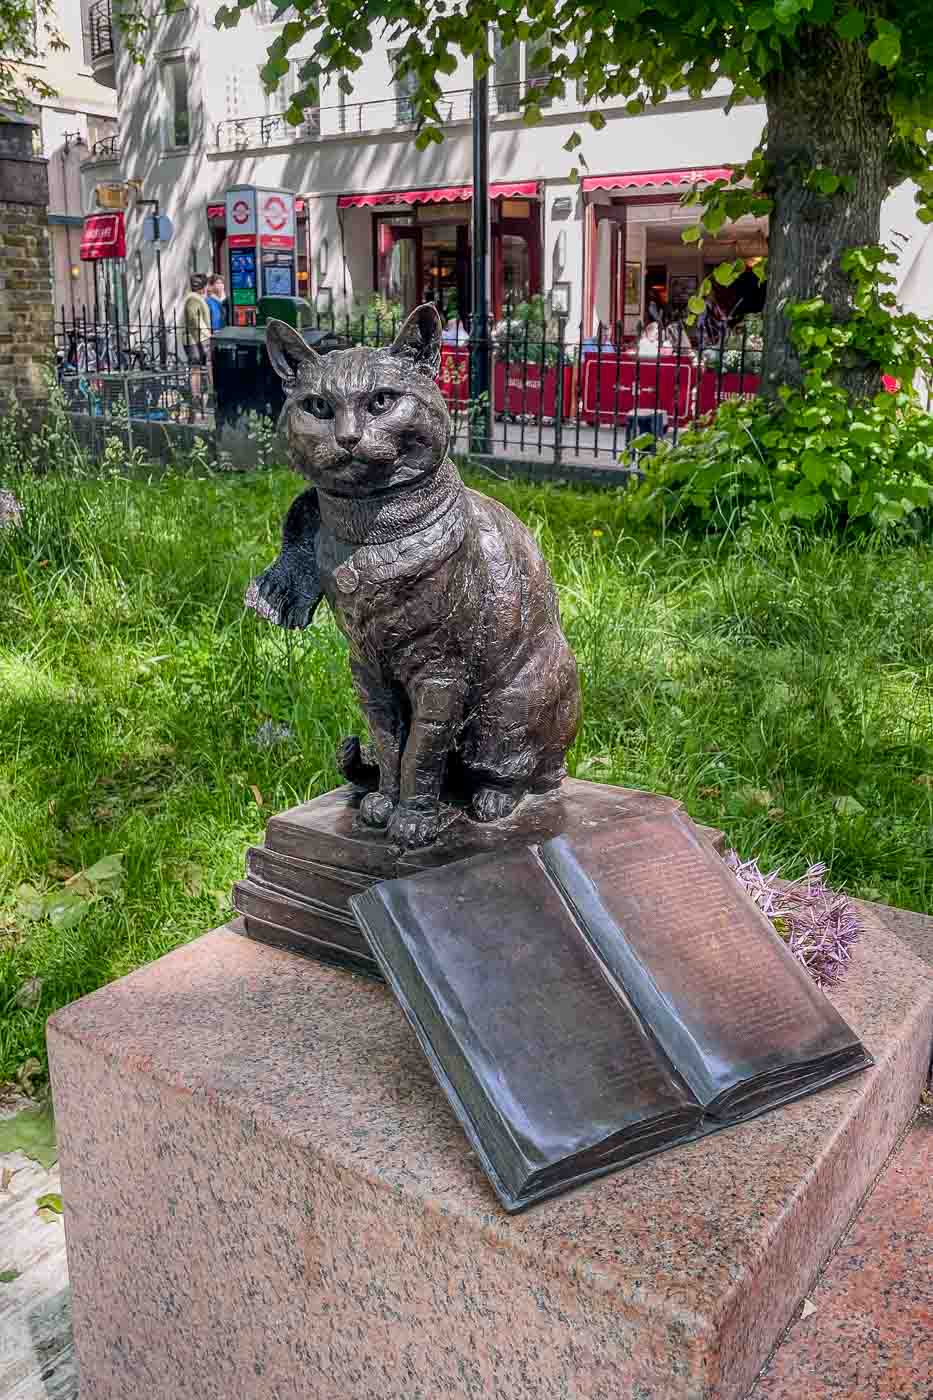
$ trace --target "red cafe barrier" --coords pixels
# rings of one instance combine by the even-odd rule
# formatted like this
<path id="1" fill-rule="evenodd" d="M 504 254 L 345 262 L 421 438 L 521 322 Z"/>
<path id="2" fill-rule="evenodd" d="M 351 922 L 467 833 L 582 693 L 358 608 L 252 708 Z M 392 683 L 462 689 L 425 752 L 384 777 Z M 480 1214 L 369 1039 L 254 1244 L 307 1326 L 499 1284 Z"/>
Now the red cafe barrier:
<path id="1" fill-rule="evenodd" d="M 438 376 L 438 385 L 449 408 L 463 408 L 469 400 L 469 348 L 467 344 L 459 345 L 442 343 L 440 370 Z"/>
<path id="2" fill-rule="evenodd" d="M 748 373 L 726 372 L 720 377 L 715 368 L 709 368 L 704 371 L 700 380 L 698 398 L 698 412 L 700 416 L 714 412 L 722 402 L 754 397 L 757 393 L 760 385 L 760 377 Z"/>
<path id="3" fill-rule="evenodd" d="M 556 366 L 543 366 L 533 363 L 497 361 L 494 367 L 494 409 L 496 413 L 504 413 L 517 417 L 537 417 L 553 419 L 556 415 L 557 407 L 558 372 Z M 570 417 L 573 411 L 573 367 L 565 364 L 563 371 L 562 417 Z"/>
<path id="4" fill-rule="evenodd" d="M 627 414 L 634 410 L 641 412 L 660 411 L 679 421 L 685 421 L 690 414 L 695 365 L 685 357 L 638 358 L 630 354 L 619 356 L 613 351 L 604 353 L 584 352 L 580 385 L 581 413 L 587 424 L 616 424 L 624 421 Z"/>

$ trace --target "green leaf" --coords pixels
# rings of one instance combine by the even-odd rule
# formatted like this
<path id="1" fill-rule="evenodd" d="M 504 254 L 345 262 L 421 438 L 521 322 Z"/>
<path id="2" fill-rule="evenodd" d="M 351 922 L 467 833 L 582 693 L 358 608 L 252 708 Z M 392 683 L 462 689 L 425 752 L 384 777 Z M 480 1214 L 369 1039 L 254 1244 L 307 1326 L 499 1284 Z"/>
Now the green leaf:
<path id="1" fill-rule="evenodd" d="M 16 891 L 17 903 L 13 911 L 15 919 L 19 922 L 34 922 L 42 918 L 45 912 L 45 898 L 32 884 L 24 883 L 17 887 Z"/>
<path id="2" fill-rule="evenodd" d="M 575 130 L 564 144 L 563 149 L 566 151 L 572 151 L 581 145 L 582 139 L 579 133 Z"/>
<path id="3" fill-rule="evenodd" d="M 833 804 L 834 811 L 839 815 L 848 818 L 855 818 L 865 813 L 867 809 L 854 797 L 849 795 L 844 795 L 836 798 Z"/>
<path id="4" fill-rule="evenodd" d="M 706 307 L 705 299 L 701 296 L 691 296 L 688 300 L 688 309 L 691 314 L 695 316 L 699 316 L 705 311 Z"/>
<path id="5" fill-rule="evenodd" d="M 758 32 L 763 31 L 773 26 L 775 16 L 771 9 L 758 8 L 749 15 L 747 22 L 751 30 Z"/>
<path id="6" fill-rule="evenodd" d="M 598 131 L 604 129 L 606 125 L 606 117 L 601 111 L 594 111 L 587 114 L 587 119 L 590 125 L 593 129 Z"/>
<path id="7" fill-rule="evenodd" d="M 58 1156 L 53 1118 L 48 1108 L 38 1109 L 26 1109 L 11 1117 L 0 1120 L 0 1154 L 19 1152 L 49 1169 L 56 1161 Z"/>
<path id="8" fill-rule="evenodd" d="M 774 13 L 776 18 L 782 23 L 787 23 L 794 19 L 799 13 L 802 6 L 802 0 L 775 0 L 774 7 Z"/>
<path id="9" fill-rule="evenodd" d="M 20 1277 L 20 1271 L 14 1268 L 0 1271 L 0 1284 L 8 1284 L 13 1282 Z"/>
<path id="10" fill-rule="evenodd" d="M 51 1193 L 46 1193 L 36 1199 L 36 1205 L 38 1210 L 48 1210 L 60 1215 L 63 1210 L 63 1204 L 61 1195 L 53 1192 Z"/>
<path id="11" fill-rule="evenodd" d="M 91 908 L 91 902 L 77 893 L 66 890 L 50 895 L 46 905 L 47 916 L 53 928 L 63 930 L 76 926 Z"/>
<path id="12" fill-rule="evenodd" d="M 123 877 L 123 857 L 121 853 L 117 853 L 102 858 L 91 866 L 80 872 L 78 879 L 81 875 L 90 883 L 97 886 L 112 885 L 120 881 Z"/>
<path id="13" fill-rule="evenodd" d="M 901 45 L 899 32 L 894 31 L 881 34 L 868 46 L 868 56 L 875 63 L 885 68 L 893 68 L 898 62 L 901 55 Z"/>
<path id="14" fill-rule="evenodd" d="M 701 225 L 695 225 L 684 229 L 681 236 L 684 243 L 690 244 L 699 242 L 703 235 L 703 230 Z"/>
<path id="15" fill-rule="evenodd" d="M 836 30 L 843 39 L 850 41 L 855 41 L 863 35 L 867 26 L 867 20 L 862 11 L 853 7 L 837 20 L 835 26 Z"/>

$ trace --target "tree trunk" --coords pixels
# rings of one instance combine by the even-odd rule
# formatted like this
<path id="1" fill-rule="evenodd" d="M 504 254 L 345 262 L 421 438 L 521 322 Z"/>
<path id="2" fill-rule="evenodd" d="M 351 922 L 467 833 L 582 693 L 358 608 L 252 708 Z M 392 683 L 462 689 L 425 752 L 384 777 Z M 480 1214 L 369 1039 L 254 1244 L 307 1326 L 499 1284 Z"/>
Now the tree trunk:
<path id="1" fill-rule="evenodd" d="M 767 294 L 764 315 L 763 396 L 773 398 L 781 384 L 799 385 L 802 373 L 784 312 L 786 304 L 821 297 L 832 309 L 834 320 L 848 320 L 852 306 L 852 286 L 839 263 L 846 249 L 879 243 L 881 206 L 889 187 L 887 161 L 891 136 L 890 120 L 883 101 L 881 71 L 869 62 L 864 45 L 846 42 L 825 28 L 802 33 L 799 51 L 792 64 L 768 77 L 765 90 L 768 118 L 765 151 L 768 168 L 767 192 L 775 201 L 770 220 Z M 839 366 L 839 382 L 854 399 L 877 391 L 878 369 L 861 361 Z M 818 166 L 841 177 L 851 177 L 854 187 L 826 196 L 806 186 L 806 176 Z"/>

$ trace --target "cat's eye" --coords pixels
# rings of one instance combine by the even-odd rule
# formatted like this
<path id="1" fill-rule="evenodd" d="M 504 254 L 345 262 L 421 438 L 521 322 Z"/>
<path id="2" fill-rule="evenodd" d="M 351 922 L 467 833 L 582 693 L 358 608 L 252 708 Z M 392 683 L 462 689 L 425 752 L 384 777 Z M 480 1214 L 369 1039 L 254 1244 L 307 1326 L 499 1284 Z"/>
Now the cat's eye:
<path id="1" fill-rule="evenodd" d="M 304 405 L 309 413 L 319 419 L 328 419 L 333 418 L 334 414 L 333 408 L 329 401 L 321 396 L 317 395 L 312 395 L 306 399 Z"/>
<path id="2" fill-rule="evenodd" d="M 381 389 L 374 394 L 370 400 L 369 406 L 371 413 L 378 415 L 387 411 L 397 402 L 398 395 L 391 390 Z"/>

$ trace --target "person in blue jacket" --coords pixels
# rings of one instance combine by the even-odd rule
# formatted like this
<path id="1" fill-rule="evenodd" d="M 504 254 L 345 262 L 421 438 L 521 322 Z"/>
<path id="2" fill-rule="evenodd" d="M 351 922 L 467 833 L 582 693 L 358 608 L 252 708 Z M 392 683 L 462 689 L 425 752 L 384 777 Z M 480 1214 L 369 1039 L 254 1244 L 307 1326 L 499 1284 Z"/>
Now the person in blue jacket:
<path id="1" fill-rule="evenodd" d="M 206 298 L 211 318 L 211 330 L 215 333 L 226 325 L 225 292 L 225 285 L 222 276 L 216 274 L 208 280 L 206 291 Z"/>

